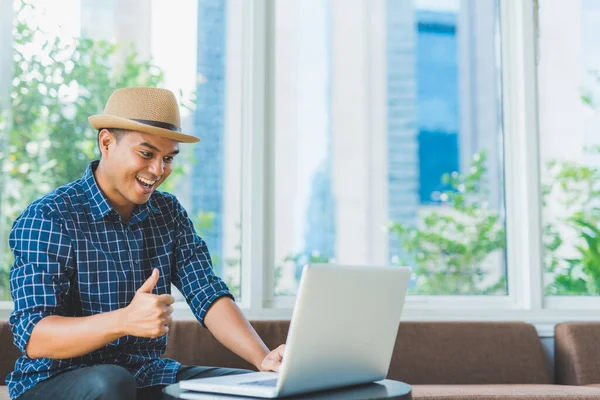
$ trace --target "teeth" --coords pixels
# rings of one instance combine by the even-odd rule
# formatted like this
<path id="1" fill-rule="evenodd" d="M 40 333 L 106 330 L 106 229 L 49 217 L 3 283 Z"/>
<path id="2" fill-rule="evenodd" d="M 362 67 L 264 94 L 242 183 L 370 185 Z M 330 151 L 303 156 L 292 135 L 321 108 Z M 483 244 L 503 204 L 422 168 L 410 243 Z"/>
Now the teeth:
<path id="1" fill-rule="evenodd" d="M 146 184 L 150 186 L 151 186 L 157 181 L 151 181 L 144 178 L 138 176 L 137 179 Z"/>

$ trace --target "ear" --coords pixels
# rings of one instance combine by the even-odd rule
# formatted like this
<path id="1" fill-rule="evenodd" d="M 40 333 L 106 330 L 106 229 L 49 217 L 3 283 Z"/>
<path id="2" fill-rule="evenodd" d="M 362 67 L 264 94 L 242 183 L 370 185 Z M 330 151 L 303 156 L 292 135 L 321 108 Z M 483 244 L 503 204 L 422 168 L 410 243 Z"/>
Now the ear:
<path id="1" fill-rule="evenodd" d="M 102 129 L 99 134 L 98 138 L 100 151 L 103 158 L 107 156 L 108 149 L 111 144 L 117 141 L 116 140 L 116 139 L 112 133 L 107 129 Z"/>

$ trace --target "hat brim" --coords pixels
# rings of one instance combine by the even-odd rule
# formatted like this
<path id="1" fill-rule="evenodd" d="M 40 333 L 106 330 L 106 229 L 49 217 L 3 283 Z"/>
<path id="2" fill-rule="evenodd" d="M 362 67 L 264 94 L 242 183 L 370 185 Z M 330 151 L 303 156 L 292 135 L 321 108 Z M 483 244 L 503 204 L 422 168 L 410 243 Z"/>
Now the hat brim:
<path id="1" fill-rule="evenodd" d="M 194 136 L 176 132 L 171 130 L 153 126 L 125 118 L 106 115 L 95 115 L 89 117 L 88 120 L 92 127 L 97 130 L 102 129 L 111 129 L 109 128 L 131 130 L 151 134 L 185 143 L 193 143 L 198 142 L 201 140 Z"/>

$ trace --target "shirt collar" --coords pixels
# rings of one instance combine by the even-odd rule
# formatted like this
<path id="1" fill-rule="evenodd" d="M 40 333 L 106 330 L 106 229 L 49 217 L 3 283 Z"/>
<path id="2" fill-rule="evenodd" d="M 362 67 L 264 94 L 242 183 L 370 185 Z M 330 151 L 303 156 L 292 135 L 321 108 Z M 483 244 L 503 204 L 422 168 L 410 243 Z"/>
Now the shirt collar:
<path id="1" fill-rule="evenodd" d="M 93 173 L 96 169 L 100 161 L 97 160 L 90 163 L 86 169 L 82 178 L 82 184 L 86 195 L 89 201 L 90 209 L 94 220 L 100 219 L 106 216 L 113 208 L 109 203 L 107 199 L 98 186 Z"/>
<path id="2" fill-rule="evenodd" d="M 102 218 L 109 214 L 114 209 L 110 204 L 105 196 L 100 189 L 94 177 L 94 173 L 100 161 L 96 160 L 89 164 L 82 178 L 82 182 L 84 190 L 89 201 L 91 213 L 94 220 L 97 220 Z M 136 220 L 143 220 L 148 214 L 148 210 L 156 214 L 160 214 L 160 210 L 156 207 L 153 193 L 148 202 L 144 204 L 136 206 L 133 213 L 132 220 L 134 216 Z"/>

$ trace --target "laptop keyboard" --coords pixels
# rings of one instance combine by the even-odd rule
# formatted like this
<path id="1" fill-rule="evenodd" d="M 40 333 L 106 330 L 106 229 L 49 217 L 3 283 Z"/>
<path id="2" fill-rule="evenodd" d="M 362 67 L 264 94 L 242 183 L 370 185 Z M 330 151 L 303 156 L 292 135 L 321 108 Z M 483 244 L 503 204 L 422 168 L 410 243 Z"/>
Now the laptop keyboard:
<path id="1" fill-rule="evenodd" d="M 239 383 L 239 385 L 253 385 L 258 386 L 275 387 L 277 384 L 277 379 L 272 379 L 270 380 L 263 380 L 259 381 L 245 382 Z"/>

